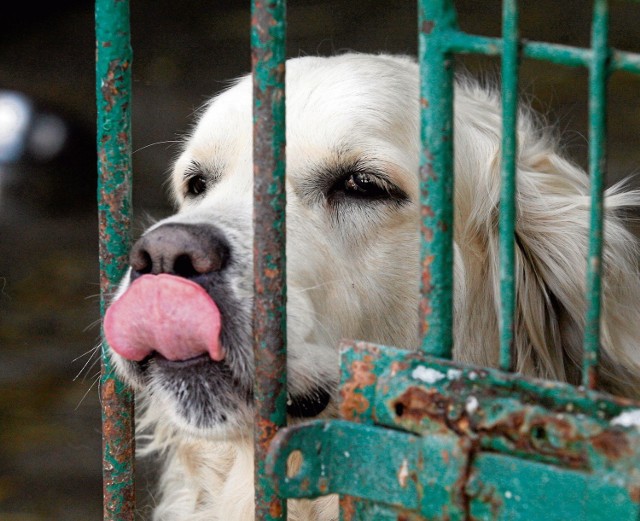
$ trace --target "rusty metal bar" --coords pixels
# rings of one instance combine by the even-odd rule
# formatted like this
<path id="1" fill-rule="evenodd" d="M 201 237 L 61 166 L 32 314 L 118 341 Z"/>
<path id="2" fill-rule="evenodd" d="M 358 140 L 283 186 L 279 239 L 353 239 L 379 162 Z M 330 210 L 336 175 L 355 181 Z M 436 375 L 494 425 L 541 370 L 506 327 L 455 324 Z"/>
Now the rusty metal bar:
<path id="1" fill-rule="evenodd" d="M 592 27 L 592 40 L 593 58 L 590 65 L 589 90 L 589 166 L 591 182 L 591 202 L 589 248 L 587 267 L 587 307 L 584 340 L 583 385 L 592 389 L 596 387 L 599 355 L 601 305 L 603 225 L 603 190 L 606 167 L 606 120 L 607 108 L 606 97 L 608 74 L 608 66 L 610 58 L 608 42 L 609 9 L 607 0 L 595 0 Z"/>
<path id="2" fill-rule="evenodd" d="M 589 67 L 593 57 L 593 50 L 589 48 L 582 48 L 553 43 L 521 40 L 521 57 L 574 67 Z M 443 50 L 463 54 L 472 53 L 490 56 L 500 56 L 502 52 L 502 38 L 481 36 L 452 30 L 442 42 Z M 611 49 L 612 58 L 608 65 L 609 72 L 624 71 L 640 75 L 640 55 L 615 49 Z"/>
<path id="3" fill-rule="evenodd" d="M 507 371 L 512 369 L 512 347 L 513 349 L 516 294 L 514 271 L 515 271 L 515 258 L 516 180 L 518 88 L 519 50 L 519 15 L 517 0 L 503 0 L 503 29 L 502 80 L 501 84 L 502 96 L 502 147 L 501 170 L 501 187 L 499 223 L 500 279 L 500 315 L 499 319 L 500 337 L 500 368 Z"/>
<path id="4" fill-rule="evenodd" d="M 129 2 L 121 0 L 97 0 L 95 6 L 96 34 L 96 80 L 97 116 L 99 247 L 100 259 L 101 314 L 104 315 L 108 299 L 114 292 L 126 270 L 130 244 L 131 186 L 131 166 L 130 107 L 132 51 L 130 45 L 129 16 Z M 133 520 L 135 504 L 134 471 L 135 448 L 134 427 L 134 393 L 114 374 L 106 343 L 103 338 L 102 349 L 102 369 L 100 387 L 103 433 L 103 517 L 105 521 Z"/>
<path id="5" fill-rule="evenodd" d="M 254 110 L 254 294 L 253 340 L 255 367 L 254 400 L 255 405 L 254 434 L 255 456 L 255 520 L 273 521 L 286 519 L 286 501 L 276 495 L 272 480 L 265 472 L 265 461 L 272 438 L 286 423 L 286 329 L 285 182 L 285 65 L 286 50 L 285 0 L 252 0 L 252 27 L 251 32 Z"/>
<path id="6" fill-rule="evenodd" d="M 421 135 L 420 176 L 421 210 L 421 228 L 420 331 L 423 350 L 427 353 L 451 359 L 453 344 L 452 334 L 453 318 L 452 302 L 453 286 L 453 194 L 454 187 L 453 170 L 453 59 L 443 46 L 448 33 L 457 26 L 455 8 L 450 0 L 422 0 L 418 2 L 419 16 L 420 108 Z"/>

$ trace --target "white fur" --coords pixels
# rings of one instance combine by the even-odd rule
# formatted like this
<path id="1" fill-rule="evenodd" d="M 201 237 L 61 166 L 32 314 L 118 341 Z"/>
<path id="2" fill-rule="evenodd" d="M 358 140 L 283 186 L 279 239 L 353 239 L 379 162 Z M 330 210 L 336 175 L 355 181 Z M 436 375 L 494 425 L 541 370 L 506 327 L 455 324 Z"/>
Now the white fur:
<path id="1" fill-rule="evenodd" d="M 306 57 L 287 62 L 287 218 L 289 372 L 291 388 L 304 389 L 318 380 L 336 385 L 338 377 L 337 348 L 340 338 L 356 338 L 407 348 L 417 346 L 419 185 L 418 67 L 410 58 L 350 54 L 331 58 Z M 523 374 L 578 383 L 585 307 L 584 294 L 589 205 L 588 176 L 560 154 L 556 141 L 524 107 L 519 117 L 517 166 L 518 170 L 516 370 Z M 495 92 L 463 78 L 455 91 L 455 359 L 495 367 L 498 354 L 498 262 L 497 221 L 501 123 L 499 99 Z M 180 421 L 167 397 L 143 389 L 140 426 L 142 453 L 157 453 L 164 463 L 154 520 L 181 521 L 248 521 L 253 518 L 253 470 L 250 410 L 235 427 L 197 431 Z M 247 76 L 207 105 L 175 166 L 172 182 L 179 213 L 163 222 L 215 222 L 235 235 L 250 234 L 252 167 L 251 84 Z M 640 329 L 640 282 L 637 272 L 637 243 L 620 219 L 622 209 L 639 205 L 640 195 L 619 185 L 607 191 L 604 265 L 601 384 L 604 389 L 637 397 Z M 329 169 L 356 159 L 379 171 L 408 196 L 406 204 L 330 205 L 316 185 Z M 218 182 L 202 197 L 185 198 L 184 173 L 194 159 L 206 169 L 222 172 Z M 337 520 L 337 502 L 331 497 L 318 503 L 290 502 L 290 520 Z M 251 280 L 238 280 L 234 291 L 248 301 L 251 297 Z"/>

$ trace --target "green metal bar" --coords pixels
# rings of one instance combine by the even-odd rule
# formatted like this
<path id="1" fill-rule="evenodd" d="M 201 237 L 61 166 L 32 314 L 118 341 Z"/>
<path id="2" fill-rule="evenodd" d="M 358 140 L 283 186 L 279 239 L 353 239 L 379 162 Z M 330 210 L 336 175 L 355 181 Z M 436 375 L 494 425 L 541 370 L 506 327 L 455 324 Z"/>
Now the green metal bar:
<path id="1" fill-rule="evenodd" d="M 456 28 L 456 13 L 452 2 L 445 0 L 422 0 L 418 2 L 419 14 L 420 107 L 421 137 L 422 143 L 420 163 L 421 217 L 421 267 L 420 330 L 423 350 L 434 355 L 450 359 L 452 354 L 453 230 L 453 63 L 450 53 L 444 51 L 443 43 L 452 28 Z"/>
<path id="2" fill-rule="evenodd" d="M 610 70 L 619 70 L 629 72 L 640 75 L 640 54 L 636 54 L 617 50 L 612 50 L 612 59 L 610 65 Z"/>
<path id="3" fill-rule="evenodd" d="M 550 43 L 521 40 L 521 57 L 567 66 L 580 67 L 589 67 L 593 57 L 593 49 L 588 49 Z M 490 56 L 501 56 L 503 46 L 501 38 L 473 35 L 451 29 L 442 39 L 443 51 L 461 54 L 472 53 Z M 611 49 L 612 58 L 608 66 L 609 72 L 624 71 L 640 75 L 640 55 L 634 53 Z"/>
<path id="4" fill-rule="evenodd" d="M 512 352 L 514 333 L 515 304 L 516 300 L 514 271 L 515 257 L 516 185 L 517 120 L 518 100 L 519 34 L 519 16 L 517 0 L 503 0 L 503 30 L 502 79 L 502 150 L 501 173 L 501 190 L 499 220 L 500 282 L 500 368 L 504 370 L 512 370 Z"/>
<path id="5" fill-rule="evenodd" d="M 442 38 L 443 51 L 463 54 L 470 53 L 487 55 L 488 56 L 497 56 L 501 54 L 502 50 L 502 38 L 488 37 L 468 34 L 455 29 L 447 32 L 446 38 Z"/>
<path id="6" fill-rule="evenodd" d="M 255 474 L 255 520 L 273 521 L 287 519 L 286 502 L 276 495 L 272 481 L 265 472 L 265 461 L 272 438 L 286 423 L 286 268 L 285 241 L 285 63 L 286 51 L 285 0 L 253 0 L 251 37 L 253 74 L 254 166 L 254 295 L 253 340 L 255 371 L 254 396 L 255 411 L 254 422 Z"/>
<path id="7" fill-rule="evenodd" d="M 130 45 L 129 22 L 129 2 L 120 0 L 97 0 L 95 6 L 96 34 L 96 81 L 97 115 L 99 246 L 100 260 L 101 314 L 104 315 L 108 299 L 115 291 L 127 268 L 130 245 L 131 185 L 131 166 L 130 107 L 132 51 Z M 114 374 L 106 342 L 102 341 L 102 371 L 100 385 L 103 433 L 103 520 L 133 520 L 135 504 L 134 471 L 135 440 L 134 435 L 134 393 Z"/>
<path id="8" fill-rule="evenodd" d="M 601 293 L 603 226 L 603 190 L 606 167 L 606 94 L 608 74 L 609 50 L 607 46 L 608 40 L 609 8 L 607 0 L 595 0 L 592 30 L 592 39 L 593 59 L 590 65 L 589 90 L 589 165 L 591 181 L 591 201 L 589 247 L 587 270 L 587 307 L 584 340 L 583 385 L 590 388 L 595 388 L 597 384 L 597 367 L 599 360 L 600 323 L 601 309 Z"/>
<path id="9" fill-rule="evenodd" d="M 522 56 L 529 58 L 567 66 L 578 66 L 587 67 L 590 61 L 592 52 L 591 49 L 584 49 L 564 45 L 535 42 L 523 42 Z"/>

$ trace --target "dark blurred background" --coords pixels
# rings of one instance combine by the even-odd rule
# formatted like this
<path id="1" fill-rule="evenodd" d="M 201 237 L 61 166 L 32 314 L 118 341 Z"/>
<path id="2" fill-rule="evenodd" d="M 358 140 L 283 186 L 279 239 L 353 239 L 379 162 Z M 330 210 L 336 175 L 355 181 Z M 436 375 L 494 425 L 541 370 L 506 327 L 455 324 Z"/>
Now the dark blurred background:
<path id="1" fill-rule="evenodd" d="M 101 518 L 100 418 L 96 380 L 99 369 L 93 349 L 99 337 L 98 310 L 95 126 L 93 3 L 65 0 L 43 4 L 4 2 L 0 19 L 0 521 L 77 520 Z M 231 79 L 250 69 L 248 1 L 227 0 L 178 2 L 139 0 L 132 3 L 134 196 L 136 236 L 149 218 L 163 217 L 171 211 L 165 196 L 165 175 L 179 148 L 175 142 L 191 127 L 193 111 Z M 366 0 L 290 0 L 288 8 L 288 55 L 324 55 L 349 50 L 416 54 L 416 10 L 413 0 L 393 2 Z M 560 129 L 569 153 L 584 166 L 586 161 L 587 77 L 584 70 L 524 61 L 521 85 L 525 97 Z M 610 92 L 610 181 L 638 172 L 640 165 L 640 79 L 620 72 L 612 77 Z M 528 38 L 582 46 L 589 45 L 590 1 L 542 0 L 522 3 L 522 35 Z M 499 1 L 457 1 L 461 26 L 469 32 L 499 36 L 501 7 Z M 613 1 L 611 44 L 622 49 L 640 52 L 640 5 Z M 467 57 L 461 60 L 461 67 L 496 79 L 499 65 L 496 60 Z M 142 479 L 139 494 L 145 497 L 148 483 Z"/>

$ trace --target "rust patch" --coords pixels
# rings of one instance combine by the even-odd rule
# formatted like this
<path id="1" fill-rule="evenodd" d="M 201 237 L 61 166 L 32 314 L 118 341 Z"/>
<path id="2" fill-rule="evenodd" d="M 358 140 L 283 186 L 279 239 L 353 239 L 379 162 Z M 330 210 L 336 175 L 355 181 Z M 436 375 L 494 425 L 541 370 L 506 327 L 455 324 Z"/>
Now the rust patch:
<path id="1" fill-rule="evenodd" d="M 282 508 L 282 504 L 281 499 L 277 498 L 273 500 L 272 500 L 269 505 L 269 510 L 270 516 L 274 519 L 280 518 L 283 514 Z"/>
<path id="2" fill-rule="evenodd" d="M 420 424 L 425 418 L 429 418 L 446 427 L 447 421 L 447 411 L 451 401 L 433 389 L 426 390 L 420 387 L 413 386 L 410 387 L 394 401 L 392 405 L 399 420 L 416 424 Z"/>
<path id="3" fill-rule="evenodd" d="M 634 486 L 630 487 L 629 492 L 631 499 L 636 503 L 640 503 L 640 486 Z"/>
<path id="4" fill-rule="evenodd" d="M 344 496 L 340 495 L 340 508 L 342 516 L 343 521 L 352 521 L 355 517 L 355 501 L 353 497 L 345 495 Z"/>
<path id="5" fill-rule="evenodd" d="M 101 88 L 102 95 L 105 102 L 104 111 L 108 113 L 112 110 L 118 98 L 120 92 L 118 87 L 123 81 L 124 74 L 130 66 L 130 62 L 126 60 L 121 61 L 117 59 L 115 59 L 110 62 L 106 75 Z"/>
<path id="6" fill-rule="evenodd" d="M 408 362 L 394 361 L 391 364 L 390 372 L 390 376 L 393 377 L 397 375 L 397 373 L 406 370 L 409 366 Z"/>
<path id="7" fill-rule="evenodd" d="M 435 23 L 431 20 L 424 20 L 421 26 L 421 30 L 423 34 L 430 34 L 433 30 L 435 26 Z"/>
<path id="8" fill-rule="evenodd" d="M 362 395 L 362 390 L 375 384 L 376 380 L 375 374 L 373 373 L 374 367 L 371 356 L 365 356 L 363 360 L 357 360 L 352 363 L 350 369 L 351 378 L 343 384 L 340 392 L 341 396 L 340 411 L 342 417 L 349 420 L 354 421 L 369 408 L 370 404 L 366 396 Z"/>
<path id="9" fill-rule="evenodd" d="M 493 519 L 498 519 L 501 510 L 503 506 L 503 501 L 501 495 L 496 491 L 494 487 L 490 487 L 484 486 L 482 490 L 477 499 L 482 502 L 486 504 L 490 507 Z"/>
<path id="10" fill-rule="evenodd" d="M 626 436 L 623 432 L 615 430 L 606 430 L 601 433 L 591 438 L 591 442 L 595 450 L 596 450 L 610 460 L 617 460 L 623 457 L 633 454 Z"/>

